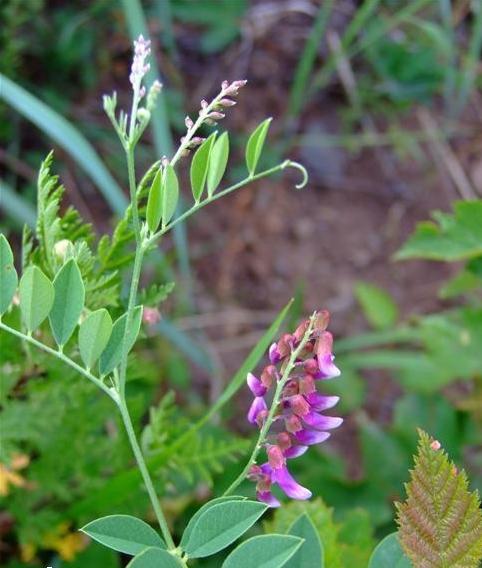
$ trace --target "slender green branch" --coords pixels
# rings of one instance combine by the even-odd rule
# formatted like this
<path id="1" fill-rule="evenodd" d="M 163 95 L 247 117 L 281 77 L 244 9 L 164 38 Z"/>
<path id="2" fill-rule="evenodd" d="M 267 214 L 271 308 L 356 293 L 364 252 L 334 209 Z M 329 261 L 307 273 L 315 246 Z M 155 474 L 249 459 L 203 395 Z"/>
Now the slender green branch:
<path id="1" fill-rule="evenodd" d="M 6 325 L 0 321 L 0 329 L 12 334 L 24 341 L 29 343 L 62 361 L 83 376 L 92 382 L 103 391 L 112 399 L 117 403 L 118 401 L 117 393 L 108 387 L 98 378 L 82 367 L 63 353 L 48 346 L 39 341 L 34 338 Z"/>
<path id="2" fill-rule="evenodd" d="M 299 164 L 290 160 L 285 161 L 273 167 L 248 177 L 225 189 L 209 197 L 204 200 L 194 204 L 191 208 L 187 210 L 165 227 L 152 235 L 146 242 L 146 246 L 151 246 L 154 242 L 172 229 L 176 225 L 180 223 L 205 206 L 215 201 L 252 182 L 271 175 L 290 167 L 300 169 L 303 173 L 303 181 L 295 187 L 300 188 L 306 184 L 307 178 L 306 170 Z"/>
<path id="3" fill-rule="evenodd" d="M 118 405 L 129 440 L 146 488 L 158 522 L 167 545 L 170 550 L 174 550 L 176 548 L 173 540 L 165 517 L 161 507 L 148 470 L 140 447 L 135 434 L 130 415 L 124 400 L 122 400 Z"/>
<path id="4" fill-rule="evenodd" d="M 251 455 L 244 469 L 228 488 L 223 495 L 229 495 L 245 480 L 251 468 L 255 464 L 259 453 L 264 446 L 270 429 L 275 418 L 279 405 L 283 389 L 289 379 L 298 357 L 303 350 L 312 332 L 316 314 L 310 318 L 310 323 L 300 343 L 296 349 L 292 351 L 291 355 L 284 369 L 281 377 L 277 384 L 272 403 L 267 417 L 260 431 L 258 438 Z"/>

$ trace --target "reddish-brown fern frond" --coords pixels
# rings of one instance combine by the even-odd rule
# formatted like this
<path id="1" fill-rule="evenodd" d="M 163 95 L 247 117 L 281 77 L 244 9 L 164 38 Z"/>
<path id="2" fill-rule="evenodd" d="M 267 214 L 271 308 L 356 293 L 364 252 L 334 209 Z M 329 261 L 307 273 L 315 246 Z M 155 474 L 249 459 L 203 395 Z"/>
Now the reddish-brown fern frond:
<path id="1" fill-rule="evenodd" d="M 454 464 L 450 462 L 446 453 L 440 447 L 440 443 L 430 438 L 425 432 L 419 431 L 420 441 L 410 482 L 406 484 L 407 498 L 405 502 L 396 504 L 398 513 L 399 537 L 405 552 L 417 568 L 477 568 L 482 557 L 482 515 L 478 493 L 469 491 L 467 476 L 463 470 L 459 472 Z"/>

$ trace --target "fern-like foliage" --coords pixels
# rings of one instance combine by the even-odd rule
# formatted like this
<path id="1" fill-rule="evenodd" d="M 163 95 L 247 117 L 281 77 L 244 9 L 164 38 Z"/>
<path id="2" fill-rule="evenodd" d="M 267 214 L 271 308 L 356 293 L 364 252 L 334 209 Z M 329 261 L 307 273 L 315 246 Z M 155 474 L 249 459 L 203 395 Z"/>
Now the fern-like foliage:
<path id="1" fill-rule="evenodd" d="M 459 471 L 440 447 L 439 442 L 432 440 L 425 432 L 419 431 L 420 441 L 410 482 L 406 485 L 407 501 L 397 504 L 400 541 L 405 552 L 417 568 L 477 568 L 482 557 L 482 515 L 478 493 L 469 491 L 467 477 L 464 471 Z"/>
<path id="2" fill-rule="evenodd" d="M 65 261 L 66 255 L 74 257 L 81 271 L 86 290 L 86 305 L 90 310 L 108 306 L 113 307 L 119 305 L 120 299 L 121 270 L 130 265 L 134 255 L 133 251 L 134 233 L 132 227 L 132 206 L 127 207 L 124 217 L 118 222 L 111 236 L 105 235 L 101 237 L 97 244 L 94 233 L 90 224 L 84 223 L 78 212 L 71 206 L 61 213 L 61 203 L 66 189 L 59 183 L 58 177 L 52 173 L 53 153 L 50 153 L 41 165 L 38 178 L 37 224 L 33 233 L 28 228 L 24 229 L 22 263 L 23 267 L 31 263 L 36 264 L 52 279 Z M 160 164 L 156 163 L 145 174 L 139 185 L 137 194 L 141 213 L 144 209 L 148 188 Z M 164 300 L 173 288 L 171 283 L 145 292 L 146 297 L 154 306 Z"/>
<path id="3" fill-rule="evenodd" d="M 177 439 L 190 427 L 190 421 L 180 413 L 175 401 L 174 393 L 170 392 L 161 401 L 157 408 L 151 409 L 149 423 L 144 430 L 142 436 L 142 443 L 144 451 L 151 455 L 158 453 L 169 455 L 158 473 L 174 482 L 181 479 L 190 486 L 200 481 L 210 486 L 213 484 L 213 475 L 222 473 L 227 462 L 236 460 L 247 452 L 252 442 L 231 435 L 225 431 L 221 431 L 217 429 L 203 430 L 196 432 L 180 447 L 174 452 L 169 451 L 170 446 L 176 443 Z"/>

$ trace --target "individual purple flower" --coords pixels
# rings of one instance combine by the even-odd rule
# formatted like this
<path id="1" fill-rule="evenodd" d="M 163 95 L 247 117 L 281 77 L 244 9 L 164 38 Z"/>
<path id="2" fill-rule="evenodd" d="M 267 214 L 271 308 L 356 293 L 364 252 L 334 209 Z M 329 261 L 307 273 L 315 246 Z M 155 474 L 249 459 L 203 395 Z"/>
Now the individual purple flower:
<path id="1" fill-rule="evenodd" d="M 248 373 L 247 378 L 247 382 L 250 389 L 254 396 L 261 397 L 265 395 L 267 391 L 267 389 L 263 384 L 256 376 L 251 373 Z"/>
<path id="2" fill-rule="evenodd" d="M 269 351 L 269 359 L 271 363 L 271 364 L 275 365 L 281 361 L 281 356 L 279 352 L 278 347 L 276 343 L 274 343 L 270 346 Z"/>
<path id="3" fill-rule="evenodd" d="M 267 411 L 267 406 L 265 401 L 262 396 L 258 396 L 254 398 L 247 415 L 248 421 L 253 424 L 258 423 L 258 420 L 261 414 Z"/>
<path id="4" fill-rule="evenodd" d="M 316 349 L 316 354 L 319 371 L 321 375 L 319 378 L 327 379 L 339 376 L 341 372 L 334 363 L 335 358 L 332 352 L 333 341 L 333 337 L 331 333 L 327 331 L 323 331 L 318 341 Z"/>
<path id="5" fill-rule="evenodd" d="M 289 498 L 302 500 L 311 498 L 311 492 L 296 481 L 287 468 L 287 460 L 299 457 L 305 453 L 311 445 L 322 443 L 330 437 L 329 431 L 340 426 L 343 422 L 342 418 L 324 415 L 323 412 L 334 407 L 340 401 L 338 396 L 326 396 L 316 391 L 317 380 L 337 377 L 341 373 L 334 363 L 332 334 L 326 330 L 329 320 L 329 312 L 321 311 L 316 313 L 312 319 L 302 322 L 292 334 L 285 334 L 276 342 L 271 345 L 268 352 L 270 364 L 266 366 L 259 377 L 249 373 L 247 379 L 248 385 L 255 398 L 248 412 L 248 420 L 262 429 L 268 416 L 272 418 L 265 444 L 268 461 L 260 466 L 253 465 L 247 478 L 257 482 L 257 498 L 273 507 L 279 506 L 279 500 L 271 493 L 272 486 L 277 485 Z M 281 392 L 273 403 L 277 406 L 269 412 L 264 398 L 281 379 L 283 383 Z M 286 365 L 290 360 L 290 375 L 286 376 Z M 296 349 L 296 357 L 294 361 L 292 356 Z"/>

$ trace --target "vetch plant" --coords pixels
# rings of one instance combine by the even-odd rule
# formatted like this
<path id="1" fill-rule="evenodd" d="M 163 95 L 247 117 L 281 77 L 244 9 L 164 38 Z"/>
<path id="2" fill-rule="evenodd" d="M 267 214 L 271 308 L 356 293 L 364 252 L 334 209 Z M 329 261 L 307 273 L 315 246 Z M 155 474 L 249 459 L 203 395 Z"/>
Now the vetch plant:
<path id="1" fill-rule="evenodd" d="M 326 330 L 329 314 L 317 311 L 291 335 L 285 335 L 269 349 L 270 363 L 259 380 L 250 374 L 247 382 L 256 397 L 248 417 L 261 428 L 259 438 L 246 466 L 224 495 L 205 504 L 190 520 L 179 544 L 175 543 L 135 432 L 126 397 L 129 354 L 135 344 L 143 321 L 149 324 L 157 314 L 139 304 L 139 287 L 144 257 L 173 227 L 206 205 L 256 180 L 290 168 L 298 169 L 303 176 L 299 189 L 307 183 L 307 173 L 301 164 L 288 160 L 260 172 L 258 166 L 270 123 L 269 119 L 261 123 L 251 135 L 246 146 L 247 177 L 234 185 L 218 191 L 226 170 L 229 153 L 229 134 L 214 132 L 204 139 L 198 132 L 203 125 L 214 125 L 224 118 L 226 109 L 232 106 L 246 81 L 223 82 L 219 93 L 209 102 L 203 100 L 196 120 L 186 117 L 186 131 L 175 154 L 158 160 L 139 182 L 135 167 L 135 149 L 149 122 L 161 85 L 156 81 L 148 89 L 143 81 L 149 68 L 150 42 L 141 36 L 134 44 L 134 56 L 129 79 L 133 92 L 131 112 L 117 111 L 116 94 L 104 97 L 104 107 L 125 151 L 129 182 L 130 205 L 111 238 L 105 236 L 99 241 L 96 255 L 91 250 L 92 237 L 72 208 L 60 218 L 59 205 L 63 189 L 50 172 L 52 155 L 43 163 L 39 175 L 39 205 L 36 238 L 27 230 L 24 235 L 21 279 L 17 276 L 12 250 L 4 235 L 0 235 L 0 330 L 20 338 L 27 350 L 34 347 L 54 357 L 94 384 L 113 401 L 119 412 L 160 529 L 160 534 L 142 520 L 128 515 L 113 515 L 92 521 L 81 530 L 107 547 L 134 557 L 128 566 L 136 568 L 188 566 L 190 559 L 206 557 L 218 553 L 240 537 L 261 517 L 269 506 L 280 504 L 271 492 L 271 484 L 276 483 L 293 499 L 306 499 L 312 494 L 297 484 L 288 472 L 286 460 L 302 454 L 309 445 L 321 442 L 328 437 L 327 431 L 341 424 L 341 419 L 323 416 L 319 413 L 337 403 L 337 397 L 324 397 L 316 392 L 316 381 L 336 376 L 340 373 L 333 363 L 331 335 Z M 301 520 L 294 533 L 257 536 L 247 540 L 229 554 L 223 565 L 232 568 L 239 566 L 281 567 L 304 547 L 306 526 Z M 194 204 L 177 216 L 180 186 L 177 170 L 180 159 L 192 153 L 190 180 Z M 119 303 L 120 267 L 133 264 L 126 309 L 114 321 L 108 308 Z M 259 502 L 231 494 L 245 478 L 257 480 Z M 321 565 L 321 548 L 304 549 L 303 556 L 315 565 Z M 69 238 L 55 239 L 63 224 L 70 227 Z M 262 449 L 266 450 L 268 462 L 258 467 L 257 458 Z M 136 245 L 133 257 L 124 250 L 132 238 Z M 269 411 L 264 396 L 274 392 Z M 237 391 L 232 389 L 220 397 L 224 401 Z M 169 292 L 159 288 L 155 295 L 159 298 Z M 20 312 L 20 325 L 10 325 L 10 320 L 17 321 Z M 52 340 L 46 333 L 48 319 Z"/>

